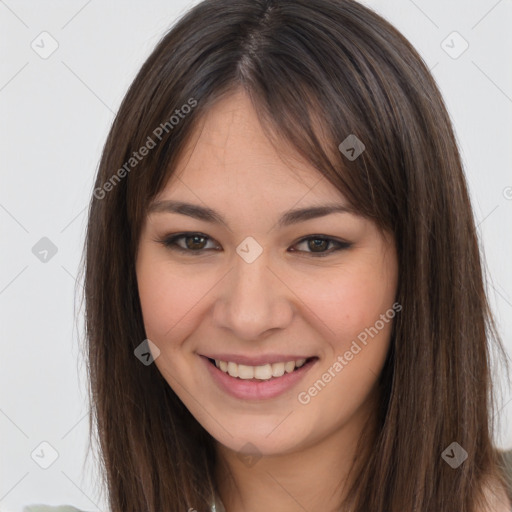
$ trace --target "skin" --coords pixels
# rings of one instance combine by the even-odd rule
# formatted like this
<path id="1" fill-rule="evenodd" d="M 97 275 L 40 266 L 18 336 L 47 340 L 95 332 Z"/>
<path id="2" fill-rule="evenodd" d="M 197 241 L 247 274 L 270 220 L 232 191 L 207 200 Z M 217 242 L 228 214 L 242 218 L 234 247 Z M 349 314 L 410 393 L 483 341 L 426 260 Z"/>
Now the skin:
<path id="1" fill-rule="evenodd" d="M 344 494 L 343 485 L 365 420 L 373 421 L 377 394 L 376 382 L 389 349 L 392 321 L 388 322 L 308 404 L 299 403 L 297 393 L 308 390 L 365 329 L 373 325 L 394 304 L 399 271 L 393 237 L 380 233 L 372 221 L 351 213 L 337 213 L 277 229 L 277 220 L 286 210 L 334 202 L 348 204 L 342 194 L 284 143 L 276 149 L 269 141 L 246 94 L 239 91 L 221 100 L 205 115 L 173 175 L 155 200 L 173 199 L 210 207 L 223 215 L 230 228 L 175 213 L 155 212 L 148 215 L 141 233 L 136 264 L 138 286 L 147 337 L 161 350 L 154 364 L 193 415 L 216 440 L 219 457 L 217 472 L 221 498 L 228 511 L 253 512 L 271 508 L 282 512 L 304 510 L 334 510 Z M 294 388 L 273 399 L 246 402 L 227 395 L 216 386 L 199 355 L 214 351 L 253 355 L 269 353 L 300 354 L 319 357 L 314 366 Z M 208 236 L 203 255 L 183 254 L 162 245 L 162 238 L 185 231 L 198 232 Z M 332 254 L 319 258 L 304 237 L 318 235 L 349 241 L 353 246 L 332 253 L 333 243 L 322 250 Z M 236 253 L 236 247 L 249 235 L 264 249 L 261 255 L 250 265 Z M 247 442 L 255 446 L 260 457 L 254 465 L 247 464 L 237 454 Z M 185 248 L 186 238 L 176 242 Z"/>

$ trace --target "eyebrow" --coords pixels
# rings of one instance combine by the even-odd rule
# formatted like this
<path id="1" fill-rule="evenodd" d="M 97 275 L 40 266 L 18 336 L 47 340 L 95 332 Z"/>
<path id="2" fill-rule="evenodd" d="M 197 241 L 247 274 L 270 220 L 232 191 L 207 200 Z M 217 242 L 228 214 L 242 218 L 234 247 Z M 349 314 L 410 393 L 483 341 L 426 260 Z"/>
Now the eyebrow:
<path id="1" fill-rule="evenodd" d="M 151 203 L 147 213 L 175 213 L 192 217 L 206 222 L 222 224 L 227 227 L 229 226 L 221 214 L 210 208 L 184 202 L 172 200 L 164 200 Z M 335 213 L 348 213 L 355 214 L 353 208 L 340 204 L 327 204 L 320 206 L 315 206 L 287 211 L 282 216 L 276 225 L 280 228 L 312 219 L 326 216 Z"/>

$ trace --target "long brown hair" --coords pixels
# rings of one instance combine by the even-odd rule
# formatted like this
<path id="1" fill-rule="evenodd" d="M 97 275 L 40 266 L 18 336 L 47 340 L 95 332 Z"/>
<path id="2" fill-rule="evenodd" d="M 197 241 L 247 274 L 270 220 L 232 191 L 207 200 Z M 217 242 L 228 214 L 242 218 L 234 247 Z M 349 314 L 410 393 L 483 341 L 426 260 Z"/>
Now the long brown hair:
<path id="1" fill-rule="evenodd" d="M 216 491 L 214 441 L 180 401 L 154 364 L 145 366 L 133 353 L 146 337 L 138 295 L 135 264 L 139 234 L 149 203 L 171 176 L 181 152 L 201 118 L 214 102 L 240 87 L 247 92 L 273 141 L 286 140 L 348 199 L 354 209 L 394 235 L 399 261 L 397 300 L 403 307 L 395 322 L 390 350 L 380 378 L 379 429 L 366 458 L 354 465 L 358 472 L 345 502 L 354 512 L 476 512 L 483 504 L 484 483 L 492 480 L 504 483 L 492 437 L 493 386 L 491 380 L 491 347 L 506 356 L 488 306 L 474 220 L 461 162 L 449 115 L 435 82 L 421 57 L 396 29 L 374 12 L 352 0 L 207 0 L 190 9 L 159 42 L 132 83 L 120 107 L 105 144 L 90 204 L 84 259 L 86 319 L 86 352 L 90 382 L 90 429 L 98 436 L 103 476 L 111 512 L 208 511 Z M 467 460 L 454 470 L 440 455 L 455 441 L 469 454 Z M 356 159 L 347 158 L 337 147 L 352 133 L 365 144 L 365 151 Z"/>

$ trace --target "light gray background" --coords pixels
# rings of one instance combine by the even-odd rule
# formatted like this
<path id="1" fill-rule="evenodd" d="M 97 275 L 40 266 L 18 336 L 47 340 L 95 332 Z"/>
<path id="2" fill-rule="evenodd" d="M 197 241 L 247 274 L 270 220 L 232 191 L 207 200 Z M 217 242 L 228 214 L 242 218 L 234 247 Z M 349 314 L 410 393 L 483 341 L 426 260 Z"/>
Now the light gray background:
<path id="1" fill-rule="evenodd" d="M 0 511 L 19 511 L 27 503 L 71 504 L 86 510 L 107 510 L 101 498 L 90 457 L 83 467 L 87 436 L 86 378 L 77 340 L 84 323 L 73 307 L 75 280 L 85 232 L 86 211 L 102 146 L 124 93 L 147 56 L 168 27 L 191 3 L 183 0 L 121 1 L 0 1 L 0 125 L 2 185 L 0 189 L 1 254 L 0 279 L 1 339 L 0 396 Z M 512 177 L 511 168 L 512 66 L 512 1 L 368 0 L 364 2 L 389 20 L 412 42 L 432 70 L 452 116 L 465 165 L 490 278 L 490 296 L 508 352 L 512 355 L 512 281 L 511 262 Z M 507 389 L 500 400 L 501 420 L 495 443 L 504 448 L 512 448 L 512 394 Z M 57 253 L 44 263 L 33 254 L 32 246 L 46 236 L 57 246 Z M 38 446 L 45 440 L 58 452 L 58 459 L 47 469 L 43 469 L 30 457 L 34 449 L 46 461 L 52 451 Z M 58 42 L 58 49 L 45 60 L 32 49 L 31 44 L 50 49 L 50 39 L 40 40 L 45 30 Z M 470 47 L 456 59 L 445 52 L 458 53 L 464 42 L 451 32 L 457 31 Z"/>

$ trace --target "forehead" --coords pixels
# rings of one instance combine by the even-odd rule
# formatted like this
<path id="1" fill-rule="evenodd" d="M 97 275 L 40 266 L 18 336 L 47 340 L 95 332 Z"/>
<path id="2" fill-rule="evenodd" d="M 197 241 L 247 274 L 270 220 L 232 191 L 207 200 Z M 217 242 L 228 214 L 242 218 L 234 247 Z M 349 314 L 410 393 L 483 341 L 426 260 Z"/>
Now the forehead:
<path id="1" fill-rule="evenodd" d="M 330 183 L 285 140 L 272 141 L 269 133 L 261 123 L 248 95 L 240 90 L 219 101 L 203 115 L 180 157 L 171 177 L 158 197 L 168 196 L 180 192 L 192 193 L 222 196 L 225 192 L 234 192 L 238 195 L 248 194 L 253 196 L 264 191 L 266 198 L 279 202 L 279 197 L 297 201 L 307 193 L 309 199 L 334 200 L 343 198 L 340 192 Z"/>

